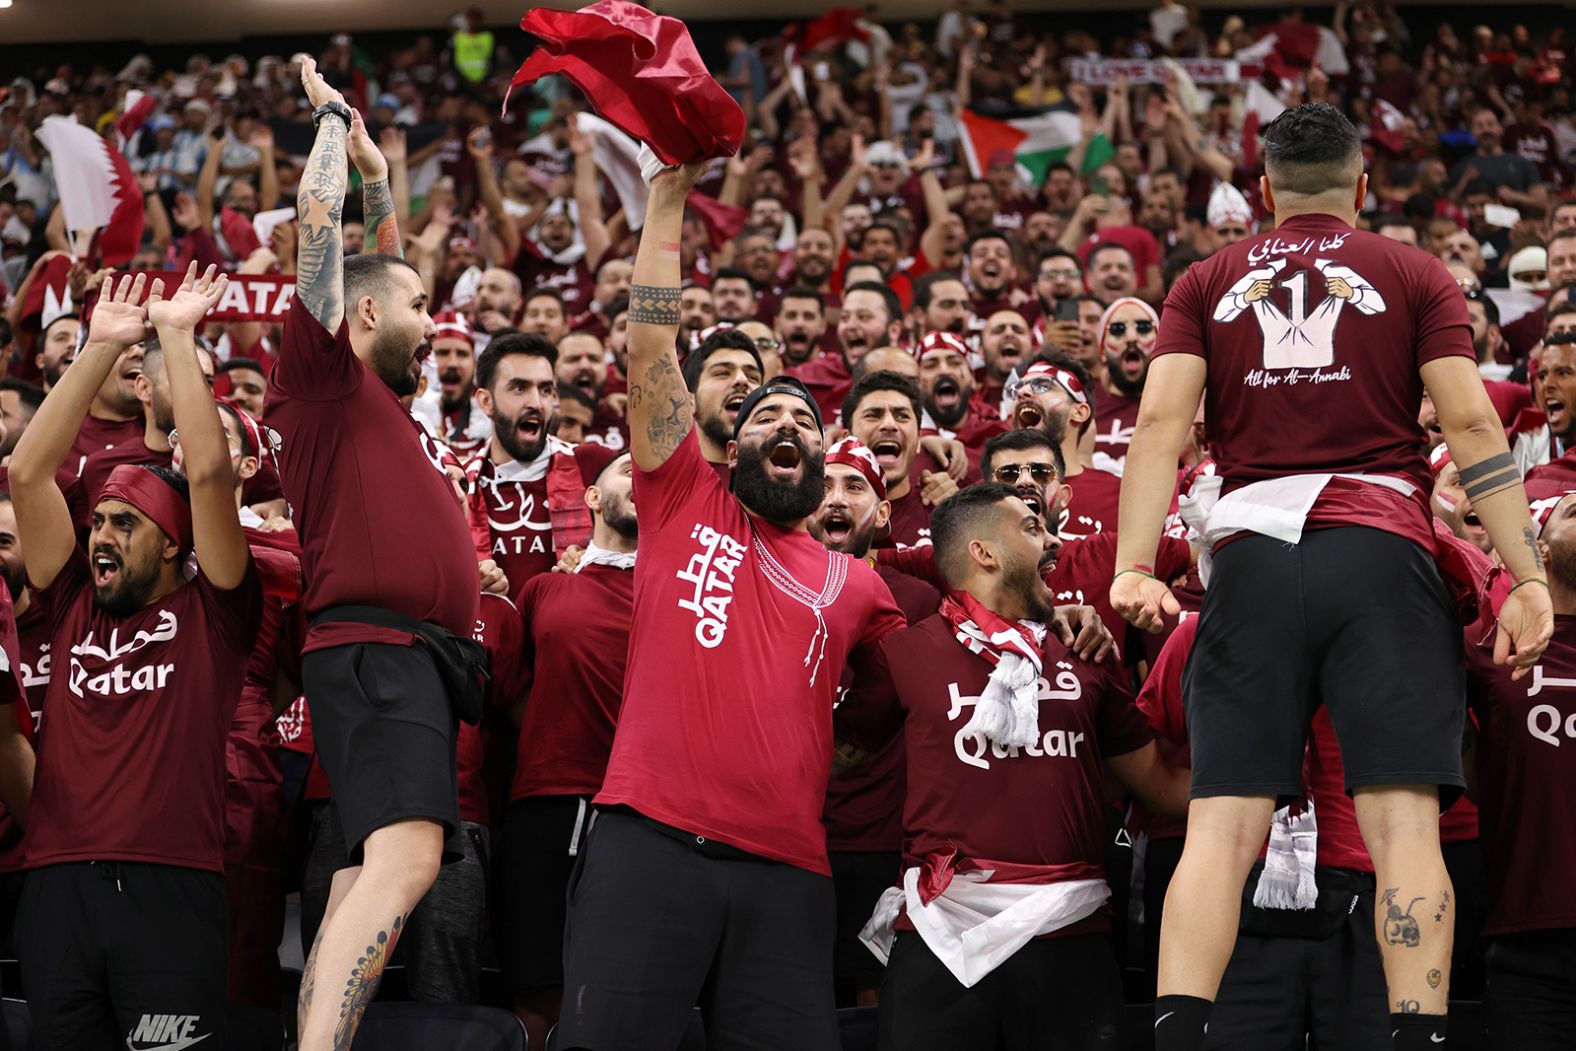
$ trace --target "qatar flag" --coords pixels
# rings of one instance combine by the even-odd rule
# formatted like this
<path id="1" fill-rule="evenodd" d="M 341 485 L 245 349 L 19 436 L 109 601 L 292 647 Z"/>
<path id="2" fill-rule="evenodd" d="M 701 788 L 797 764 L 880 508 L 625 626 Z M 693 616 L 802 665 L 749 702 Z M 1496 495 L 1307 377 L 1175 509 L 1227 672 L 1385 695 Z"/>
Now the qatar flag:
<path id="1" fill-rule="evenodd" d="M 68 231 L 99 231 L 98 248 L 104 265 L 115 266 L 128 262 L 139 248 L 144 226 L 144 202 L 134 174 L 118 149 L 111 142 L 67 116 L 48 116 L 35 134 L 51 155 L 59 195 Z"/>

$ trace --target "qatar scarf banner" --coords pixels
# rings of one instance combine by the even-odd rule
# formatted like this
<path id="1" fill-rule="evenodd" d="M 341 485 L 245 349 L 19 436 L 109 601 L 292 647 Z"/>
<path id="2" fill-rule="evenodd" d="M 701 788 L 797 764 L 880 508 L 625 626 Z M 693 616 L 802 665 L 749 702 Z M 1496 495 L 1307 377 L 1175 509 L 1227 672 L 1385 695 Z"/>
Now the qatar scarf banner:
<path id="1" fill-rule="evenodd" d="M 236 323 L 251 322 L 283 324 L 295 293 L 294 277 L 277 274 L 246 275 L 230 273 L 228 286 L 220 300 L 205 317 L 206 321 Z M 153 280 L 162 280 L 167 295 L 179 287 L 185 276 L 179 272 L 144 271 L 150 288 Z"/>

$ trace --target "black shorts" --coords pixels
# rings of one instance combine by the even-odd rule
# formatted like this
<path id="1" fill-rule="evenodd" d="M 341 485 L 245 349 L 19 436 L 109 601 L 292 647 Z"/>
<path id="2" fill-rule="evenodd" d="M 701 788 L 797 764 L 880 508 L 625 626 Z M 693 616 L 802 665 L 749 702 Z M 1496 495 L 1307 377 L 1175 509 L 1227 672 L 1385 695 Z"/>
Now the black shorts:
<path id="1" fill-rule="evenodd" d="M 513 801 L 506 810 L 497 853 L 494 937 L 511 991 L 518 998 L 543 989 L 562 989 L 564 978 L 564 935 L 567 911 L 566 897 L 570 879 L 591 815 L 589 796 L 533 796 Z"/>
<path id="2" fill-rule="evenodd" d="M 1487 939 L 1485 1011 L 1489 1047 L 1533 1051 L 1551 1051 L 1572 1048 L 1572 1034 L 1576 1032 L 1576 929 L 1564 928 L 1493 936 Z"/>
<path id="3" fill-rule="evenodd" d="M 897 852 L 832 851 L 829 856 L 836 899 L 836 926 L 834 946 L 834 974 L 842 997 L 842 984 L 851 980 L 879 978 L 885 968 L 859 937 L 859 933 L 870 919 L 878 900 L 886 889 L 897 885 L 901 870 L 901 855 Z"/>
<path id="4" fill-rule="evenodd" d="M 831 956 L 834 902 L 830 878 L 772 861 L 659 824 L 627 810 L 599 811 L 571 879 L 566 937 L 564 998 L 556 1044 L 563 1051 L 677 1047 L 696 1005 L 701 1007 L 708 1047 L 796 1050 L 840 1047 L 832 987 Z"/>
<path id="5" fill-rule="evenodd" d="M 1318 903 L 1312 910 L 1265 910 L 1251 904 L 1262 867 L 1256 865 L 1245 886 L 1242 925 L 1210 1015 L 1203 1051 L 1260 1051 L 1309 1047 L 1361 1051 L 1389 1051 L 1392 1045 L 1384 975 L 1374 925 L 1375 893 L 1372 875 L 1328 868 L 1317 869 Z"/>
<path id="6" fill-rule="evenodd" d="M 46 866 L 26 874 L 15 930 L 25 988 L 34 1023 L 33 1047 L 43 1049 L 149 1049 L 200 1043 L 202 1047 L 224 1048 L 229 919 L 223 880 L 220 874 L 183 867 L 131 862 L 80 862 Z"/>
<path id="7" fill-rule="evenodd" d="M 1122 1047 L 1123 981 L 1108 933 L 1034 939 L 973 986 L 965 988 L 914 931 L 899 931 L 879 991 L 878 1051 L 1118 1051 Z"/>
<path id="8" fill-rule="evenodd" d="M 446 837 L 454 837 L 459 829 L 455 743 L 457 723 L 430 653 L 421 645 L 356 643 L 308 652 L 302 662 L 303 685 L 311 714 L 316 751 L 331 782 L 334 811 L 348 849 L 347 866 L 360 864 L 364 841 L 372 832 L 399 821 L 419 818 L 443 823 Z M 445 850 L 445 860 L 457 860 L 461 854 L 457 838 Z"/>
<path id="9" fill-rule="evenodd" d="M 1192 753 L 1192 796 L 1274 796 L 1283 802 L 1301 797 L 1304 750 L 1309 720 L 1320 703 L 1327 709 L 1341 748 L 1348 790 L 1377 785 L 1438 785 L 1442 810 L 1460 794 L 1464 689 L 1461 627 L 1449 595 L 1430 555 L 1415 544 L 1382 530 L 1350 527 L 1312 530 L 1296 546 L 1256 534 L 1233 541 L 1216 553 L 1195 642 L 1183 673 L 1185 710 Z"/>

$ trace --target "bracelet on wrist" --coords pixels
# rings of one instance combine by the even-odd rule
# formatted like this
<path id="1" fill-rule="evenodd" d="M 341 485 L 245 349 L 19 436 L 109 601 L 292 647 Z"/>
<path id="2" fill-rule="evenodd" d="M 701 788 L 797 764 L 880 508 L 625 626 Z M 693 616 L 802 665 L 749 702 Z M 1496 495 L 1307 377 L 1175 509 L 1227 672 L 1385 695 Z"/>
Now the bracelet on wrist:
<path id="1" fill-rule="evenodd" d="M 1507 594 L 1507 597 L 1518 589 L 1529 584 L 1539 584 L 1548 589 L 1549 585 L 1546 579 L 1538 578 L 1530 578 L 1517 582 Z"/>
<path id="2" fill-rule="evenodd" d="M 1113 582 L 1122 575 L 1129 573 L 1135 573 L 1144 576 L 1149 579 L 1154 580 L 1158 579 L 1153 573 L 1140 568 L 1128 568 L 1117 572 L 1113 577 Z"/>

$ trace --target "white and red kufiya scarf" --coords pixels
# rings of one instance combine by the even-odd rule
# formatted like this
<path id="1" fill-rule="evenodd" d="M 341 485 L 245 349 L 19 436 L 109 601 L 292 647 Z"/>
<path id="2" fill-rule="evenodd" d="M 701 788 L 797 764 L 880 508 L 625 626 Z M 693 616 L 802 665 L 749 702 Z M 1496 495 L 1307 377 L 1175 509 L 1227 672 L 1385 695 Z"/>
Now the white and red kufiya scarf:
<path id="1" fill-rule="evenodd" d="M 975 706 L 974 713 L 962 732 L 965 737 L 978 732 L 1001 747 L 1024 747 L 1039 740 L 1038 682 L 1043 664 L 1042 648 L 1047 628 L 1038 622 L 1010 620 L 985 607 L 974 596 L 962 591 L 952 591 L 941 601 L 940 612 L 951 623 L 957 642 L 995 666 Z"/>

